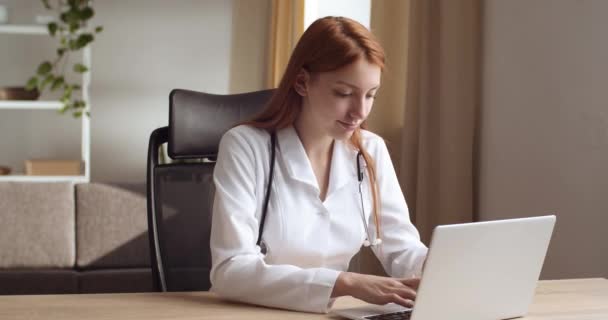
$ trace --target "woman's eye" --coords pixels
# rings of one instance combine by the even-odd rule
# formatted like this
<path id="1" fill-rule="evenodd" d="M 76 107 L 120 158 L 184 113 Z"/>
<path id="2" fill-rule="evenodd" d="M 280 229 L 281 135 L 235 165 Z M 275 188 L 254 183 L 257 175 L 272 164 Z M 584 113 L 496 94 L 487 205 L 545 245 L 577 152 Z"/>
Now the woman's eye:
<path id="1" fill-rule="evenodd" d="M 336 96 L 343 97 L 347 97 L 352 95 L 351 93 L 347 92 L 334 91 L 334 93 Z"/>
<path id="2" fill-rule="evenodd" d="M 367 95 L 366 98 L 371 99 L 375 99 L 376 97 L 376 95 Z"/>

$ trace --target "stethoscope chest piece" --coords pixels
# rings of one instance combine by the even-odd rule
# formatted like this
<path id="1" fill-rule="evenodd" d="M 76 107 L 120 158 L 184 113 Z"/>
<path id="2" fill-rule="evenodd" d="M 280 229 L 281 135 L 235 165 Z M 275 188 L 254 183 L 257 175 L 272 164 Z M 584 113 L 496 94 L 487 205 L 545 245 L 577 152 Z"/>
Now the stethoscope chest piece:
<path id="1" fill-rule="evenodd" d="M 266 255 L 268 250 L 267 246 L 265 241 L 262 240 L 260 244 L 260 250 L 263 255 Z"/>

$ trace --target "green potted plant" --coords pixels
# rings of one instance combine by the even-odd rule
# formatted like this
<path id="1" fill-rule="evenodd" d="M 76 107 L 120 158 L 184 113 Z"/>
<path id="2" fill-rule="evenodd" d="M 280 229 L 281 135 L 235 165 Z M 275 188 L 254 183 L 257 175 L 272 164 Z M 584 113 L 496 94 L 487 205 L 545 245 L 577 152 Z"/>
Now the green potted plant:
<path id="1" fill-rule="evenodd" d="M 69 62 L 70 54 L 81 50 L 94 41 L 96 35 L 104 29 L 99 25 L 93 29 L 88 28 L 88 21 L 95 15 L 91 0 L 55 0 L 51 6 L 51 0 L 41 0 L 47 10 L 56 10 L 58 19 L 47 24 L 49 35 L 57 40 L 59 45 L 56 51 L 56 56 L 51 60 L 46 60 L 39 64 L 36 70 L 36 74 L 29 79 L 26 85 L 27 90 L 37 90 L 41 93 L 47 90 L 52 91 L 61 90 L 60 101 L 64 104 L 59 113 L 71 112 L 74 117 L 78 118 L 82 116 L 87 107 L 85 101 L 74 97 L 74 93 L 81 90 L 81 86 L 77 83 L 69 83 L 66 76 L 68 71 L 80 74 L 88 72 L 88 67 L 80 63 L 75 63 L 66 71 L 66 66 Z"/>

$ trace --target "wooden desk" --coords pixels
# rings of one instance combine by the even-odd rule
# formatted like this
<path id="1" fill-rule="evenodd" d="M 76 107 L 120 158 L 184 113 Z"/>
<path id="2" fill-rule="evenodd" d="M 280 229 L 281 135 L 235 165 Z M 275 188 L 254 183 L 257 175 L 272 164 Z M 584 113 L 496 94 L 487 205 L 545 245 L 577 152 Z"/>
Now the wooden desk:
<path id="1" fill-rule="evenodd" d="M 285 311 L 227 302 L 207 292 L 189 292 L 187 293 L 158 293 L 112 294 L 46 295 L 0 296 L 0 319 L 18 320 L 23 319 L 34 320 L 39 319 L 43 320 L 58 319 L 66 320 L 77 319 L 103 319 L 112 320 L 123 319 L 127 320 L 138 319 L 146 320 L 161 319 L 191 320 L 218 319 L 254 319 L 258 320 L 271 319 L 337 319 L 331 316 Z M 535 299 L 527 317 L 519 319 L 600 320 L 608 320 L 608 279 L 580 279 L 573 280 L 541 281 L 537 289 Z M 360 305 L 362 302 L 349 297 L 343 297 L 336 302 L 335 307 L 347 307 Z"/>

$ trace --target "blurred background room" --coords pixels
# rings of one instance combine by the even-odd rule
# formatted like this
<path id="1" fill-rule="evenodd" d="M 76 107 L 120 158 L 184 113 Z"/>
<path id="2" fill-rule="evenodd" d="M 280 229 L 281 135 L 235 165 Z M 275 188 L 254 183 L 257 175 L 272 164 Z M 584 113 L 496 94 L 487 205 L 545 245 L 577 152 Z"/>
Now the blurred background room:
<path id="1" fill-rule="evenodd" d="M 368 126 L 386 140 L 414 222 L 427 246 L 435 225 L 556 214 L 557 222 L 540 279 L 608 277 L 608 118 L 608 42 L 604 31 L 608 29 L 608 0 L 128 0 L 102 0 L 90 2 L 95 14 L 86 22 L 90 27 L 103 26 L 87 49 L 73 55 L 74 63 L 82 63 L 89 71 L 65 76 L 82 86 L 90 115 L 59 114 L 62 104 L 11 104 L 12 99 L 0 99 L 0 166 L 7 169 L 0 177 L 0 271 L 32 270 L 129 268 L 141 273 L 140 282 L 150 281 L 146 216 L 146 158 L 151 131 L 168 124 L 168 99 L 171 89 L 179 88 L 218 94 L 230 94 L 275 88 L 296 40 L 313 20 L 329 15 L 349 16 L 373 30 L 387 52 L 387 66 Z M 48 35 L 46 23 L 57 17 L 38 0 L 0 0 L 0 87 L 24 86 L 36 72 L 41 62 L 56 57 L 57 39 Z M 74 175 L 37 175 L 25 166 L 27 161 L 67 159 L 82 165 Z M 353 270 L 384 274 L 370 252 L 365 250 L 350 263 Z M 38 281 L 33 279 L 25 293 L 48 292 L 72 292 L 56 284 L 37 291 Z M 58 234 L 42 236 L 48 243 L 17 249 L 18 244 L 36 240 L 32 233 L 45 234 L 51 229 Z M 81 184 L 81 191 L 47 188 L 42 183 L 64 182 Z M 74 220 L 74 210 L 91 210 L 87 227 Z M 65 245 L 60 263 L 46 250 Z M 88 250 L 75 242 L 109 240 Z M 37 101 L 56 101 L 58 94 L 44 91 Z M 103 223 L 129 225 L 129 230 L 104 229 Z M 121 291 L 99 285 L 89 292 Z M 52 197 L 61 193 L 70 199 L 67 204 Z M 104 212 L 119 212 L 115 218 L 100 218 Z M 30 209 L 31 198 L 46 204 Z M 63 218 L 72 220 L 60 228 L 53 227 Z M 97 230 L 94 236 L 84 230 Z"/>

